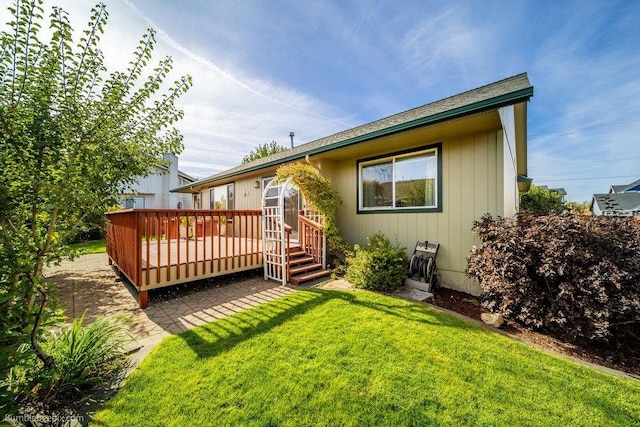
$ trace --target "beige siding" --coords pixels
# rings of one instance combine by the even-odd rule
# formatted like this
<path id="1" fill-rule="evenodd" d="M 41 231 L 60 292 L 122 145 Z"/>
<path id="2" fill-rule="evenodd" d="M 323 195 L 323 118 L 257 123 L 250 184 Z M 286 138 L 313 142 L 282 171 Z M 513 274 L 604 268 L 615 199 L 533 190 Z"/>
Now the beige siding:
<path id="1" fill-rule="evenodd" d="M 410 254 L 417 240 L 427 240 L 441 243 L 438 263 L 443 283 L 447 286 L 476 294 L 480 291 L 477 284 L 465 276 L 466 258 L 472 246 L 481 242 L 471 232 L 472 223 L 486 213 L 503 216 L 502 192 L 504 170 L 502 166 L 503 147 L 497 142 L 501 133 L 494 130 L 469 135 L 446 138 L 442 139 L 442 163 L 443 211 L 438 213 L 392 213 L 358 214 L 356 196 L 357 175 L 356 163 L 359 158 L 351 158 L 336 163 L 333 169 L 333 183 L 343 197 L 344 204 L 339 214 L 338 223 L 345 238 L 352 243 L 365 243 L 368 236 L 380 230 L 391 239 L 407 247 Z M 420 146 L 441 141 L 417 141 L 415 145 Z"/>
<path id="2" fill-rule="evenodd" d="M 235 209 L 241 210 L 248 209 L 260 209 L 261 205 L 262 189 L 262 177 L 273 176 L 275 172 L 265 172 L 259 175 L 255 175 L 239 177 L 234 180 L 218 183 L 211 187 L 227 184 L 233 182 L 235 187 Z M 206 188 L 201 191 L 202 209 L 209 209 L 210 203 L 210 188 Z M 257 180 L 259 188 L 255 188 L 256 182 Z"/>
<path id="3" fill-rule="evenodd" d="M 343 199 L 343 204 L 339 211 L 337 221 L 343 236 L 351 243 L 365 244 L 367 237 L 378 231 L 385 233 L 390 239 L 406 247 L 409 255 L 418 240 L 428 240 L 442 244 L 438 259 L 441 281 L 446 286 L 476 294 L 480 292 L 478 284 L 465 276 L 466 259 L 473 245 L 482 243 L 471 231 L 472 223 L 487 213 L 503 216 L 513 213 L 514 197 L 513 149 L 506 140 L 512 132 L 504 132 L 498 112 L 493 111 L 466 118 L 392 135 L 306 159 L 331 180 Z M 379 213 L 357 214 L 357 161 L 363 159 L 431 145 L 436 143 L 442 143 L 442 212 L 420 213 Z M 275 174 L 275 167 L 258 173 L 235 178 L 236 209 L 259 209 L 261 205 L 261 188 L 254 188 L 254 182 Z M 203 207 L 209 207 L 209 191 L 202 190 Z M 508 110 L 502 117 L 504 123 L 514 119 Z M 220 185 L 231 181 L 215 183 Z"/>
<path id="4" fill-rule="evenodd" d="M 240 210 L 247 209 L 259 209 L 261 205 L 261 181 L 260 176 L 252 176 L 252 177 L 235 180 L 235 208 Z M 257 180 L 259 183 L 259 188 L 253 188 Z"/>

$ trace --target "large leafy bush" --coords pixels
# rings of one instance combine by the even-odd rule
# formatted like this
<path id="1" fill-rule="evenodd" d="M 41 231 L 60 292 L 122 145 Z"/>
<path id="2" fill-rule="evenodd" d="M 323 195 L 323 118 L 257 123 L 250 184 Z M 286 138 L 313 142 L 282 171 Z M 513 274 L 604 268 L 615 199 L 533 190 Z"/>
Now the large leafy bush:
<path id="1" fill-rule="evenodd" d="M 15 0 L 0 2 L 9 12 L 0 24 L 0 199 L 0 413 L 15 411 L 12 391 L 6 387 L 10 368 L 21 364 L 34 354 L 47 369 L 55 362 L 37 343 L 47 326 L 46 318 L 55 312 L 50 304 L 55 298 L 55 288 L 43 280 L 43 268 L 71 254 L 67 244 L 96 216 L 103 222 L 103 213 L 142 176 L 148 176 L 166 152 L 180 153 L 183 149 L 182 136 L 174 125 L 184 116 L 176 101 L 191 88 L 191 78 L 173 76 L 171 57 L 154 62 L 155 31 L 149 30 L 132 49 L 131 60 L 120 69 L 106 69 L 110 62 L 104 59 L 101 39 L 108 20 L 107 8 L 102 2 L 91 9 L 88 25 L 74 32 L 69 15 L 62 8 L 48 4 L 45 12 L 42 0 Z M 27 344 L 32 344 L 30 351 L 22 351 Z"/>
<path id="2" fill-rule="evenodd" d="M 483 244 L 473 249 L 468 259 L 467 273 L 479 281 L 484 292 L 484 305 L 492 311 L 501 313 L 533 329 L 539 329 L 572 341 L 593 340 L 628 344 L 632 340 L 640 344 L 640 222 L 633 219 L 552 214 L 538 217 L 524 214 L 513 218 L 492 218 L 489 214 L 474 224 L 473 229 L 483 240 Z"/>
<path id="3" fill-rule="evenodd" d="M 386 236 L 379 232 L 367 238 L 367 246 L 363 247 L 355 245 L 353 253 L 346 258 L 347 266 L 345 278 L 357 287 L 379 290 L 394 290 L 404 285 L 404 280 L 407 275 L 407 260 L 406 248 L 392 245 Z"/>

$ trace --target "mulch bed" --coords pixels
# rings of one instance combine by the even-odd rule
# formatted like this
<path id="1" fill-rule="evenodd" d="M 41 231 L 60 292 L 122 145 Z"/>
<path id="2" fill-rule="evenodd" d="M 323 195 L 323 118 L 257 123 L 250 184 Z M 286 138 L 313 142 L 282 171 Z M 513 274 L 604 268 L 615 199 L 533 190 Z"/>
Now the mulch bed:
<path id="1" fill-rule="evenodd" d="M 173 300 L 173 299 L 196 293 L 213 288 L 217 288 L 253 278 L 263 277 L 263 269 L 259 268 L 214 277 L 155 289 L 149 291 L 149 303 L 154 304 L 160 302 Z"/>
<path id="2" fill-rule="evenodd" d="M 612 345 L 608 346 L 597 344 L 579 345 L 565 342 L 559 339 L 537 332 L 529 330 L 509 319 L 501 329 L 510 334 L 520 339 L 555 351 L 562 354 L 624 372 L 640 377 L 640 348 L 616 348 Z M 426 301 L 432 304 L 458 313 L 470 318 L 482 321 L 480 314 L 487 311 L 482 308 L 480 298 L 458 291 L 442 288 L 438 288 L 433 298 Z"/>

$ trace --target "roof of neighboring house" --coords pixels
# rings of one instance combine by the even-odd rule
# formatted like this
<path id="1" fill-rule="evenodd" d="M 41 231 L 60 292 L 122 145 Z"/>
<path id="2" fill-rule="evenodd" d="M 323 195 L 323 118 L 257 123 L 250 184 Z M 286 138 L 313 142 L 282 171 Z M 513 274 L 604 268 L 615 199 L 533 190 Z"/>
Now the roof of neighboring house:
<path id="1" fill-rule="evenodd" d="M 553 192 L 554 192 L 560 195 L 565 196 L 567 195 L 566 190 L 563 188 L 549 188 L 549 187 L 545 185 L 542 185 L 538 187 Z"/>
<path id="2" fill-rule="evenodd" d="M 640 179 L 639 179 L 630 184 L 622 185 L 612 185 L 610 189 L 610 193 L 615 194 L 626 192 L 636 192 L 640 191 Z"/>
<path id="3" fill-rule="evenodd" d="M 244 164 L 235 167 L 199 180 L 196 184 L 201 185 L 303 158 L 308 155 L 312 155 L 333 150 L 366 141 L 374 138 L 470 115 L 489 110 L 526 101 L 533 95 L 533 87 L 530 83 L 526 73 L 522 73 L 503 80 L 422 106 L 353 128 Z M 171 191 L 187 190 L 194 185 L 190 184 L 177 188 Z"/>
<path id="4" fill-rule="evenodd" d="M 625 190 L 624 189 L 628 187 L 628 185 L 612 185 L 610 189 L 610 193 L 612 194 L 621 193 Z"/>
<path id="5" fill-rule="evenodd" d="M 635 181 L 627 186 L 627 187 L 623 189 L 623 192 L 640 192 L 640 179 L 639 179 Z"/>
<path id="6" fill-rule="evenodd" d="M 640 209 L 640 192 L 630 192 L 628 193 L 620 193 L 594 194 L 593 200 L 598 206 L 600 210 L 604 212 L 619 211 L 631 211 Z"/>
<path id="7" fill-rule="evenodd" d="M 197 180 L 197 179 L 184 172 L 180 170 L 177 171 L 179 177 L 181 177 L 192 182 L 198 181 Z M 159 170 L 164 171 L 161 173 L 166 173 L 169 169 L 168 167 L 163 165 L 158 164 L 154 166 Z"/>
<path id="8" fill-rule="evenodd" d="M 563 196 L 566 196 L 567 194 L 566 190 L 563 188 L 553 188 L 549 190 Z"/>
<path id="9" fill-rule="evenodd" d="M 182 171 L 178 170 L 178 174 L 180 178 L 181 177 L 192 182 L 198 181 L 197 180 L 197 179 L 193 177 Z"/>

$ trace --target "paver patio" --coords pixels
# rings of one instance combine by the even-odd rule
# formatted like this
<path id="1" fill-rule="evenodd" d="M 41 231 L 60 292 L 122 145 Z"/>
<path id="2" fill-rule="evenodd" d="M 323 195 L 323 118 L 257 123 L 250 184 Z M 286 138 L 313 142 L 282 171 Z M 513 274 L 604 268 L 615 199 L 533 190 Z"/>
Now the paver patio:
<path id="1" fill-rule="evenodd" d="M 152 344 L 169 335 L 179 333 L 191 328 L 283 296 L 295 292 L 295 288 L 287 287 L 273 281 L 266 281 L 261 277 L 245 279 L 231 284 L 210 288 L 158 302 L 153 303 L 145 310 L 138 308 L 137 291 L 132 285 L 122 281 L 108 264 L 108 258 L 105 253 L 83 255 L 72 261 L 63 261 L 60 266 L 50 267 L 44 272 L 47 278 L 57 284 L 60 302 L 65 308 L 65 314 L 69 320 L 80 317 L 86 309 L 85 322 L 90 322 L 101 316 L 123 313 L 132 320 L 131 332 L 139 345 L 144 346 Z"/>

